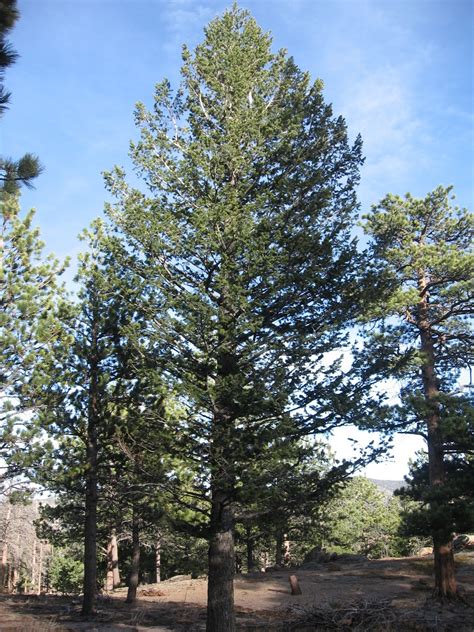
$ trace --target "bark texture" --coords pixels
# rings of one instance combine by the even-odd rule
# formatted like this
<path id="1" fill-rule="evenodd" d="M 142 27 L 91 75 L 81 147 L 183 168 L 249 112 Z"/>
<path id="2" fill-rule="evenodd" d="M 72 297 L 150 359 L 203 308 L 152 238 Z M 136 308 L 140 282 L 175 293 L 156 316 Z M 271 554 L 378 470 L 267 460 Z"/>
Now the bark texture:
<path id="1" fill-rule="evenodd" d="M 7 538 L 10 527 L 10 522 L 11 518 L 12 508 L 10 503 L 8 503 L 7 514 L 5 522 L 5 527 L 2 539 L 2 551 L 0 573 L 0 591 L 2 591 L 7 587 L 8 579 L 8 543 Z"/>
<path id="2" fill-rule="evenodd" d="M 140 560 L 140 529 L 138 511 L 134 508 L 133 510 L 132 525 L 132 562 L 127 596 L 126 601 L 128 603 L 133 603 L 136 601 L 137 589 L 139 582 Z"/>
<path id="3" fill-rule="evenodd" d="M 247 570 L 249 573 L 253 571 L 255 565 L 254 560 L 254 553 L 253 540 L 251 532 L 251 527 L 247 525 L 246 530 L 246 548 L 247 566 Z"/>
<path id="4" fill-rule="evenodd" d="M 418 307 L 418 325 L 420 333 L 420 348 L 423 358 L 421 367 L 424 395 L 427 403 L 427 410 L 426 419 L 428 446 L 429 484 L 432 490 L 441 489 L 445 484 L 444 450 L 442 433 L 440 424 L 439 385 L 436 373 L 435 352 L 429 317 L 427 282 L 425 275 L 421 274 L 419 279 L 420 301 Z M 433 542 L 435 581 L 434 594 L 441 599 L 449 599 L 457 596 L 457 589 L 452 542 L 452 534 L 441 531 L 432 532 Z M 439 509 L 436 501 L 432 501 L 432 508 L 436 513 Z"/>
<path id="5" fill-rule="evenodd" d="M 110 591 L 119 586 L 120 582 L 120 576 L 118 558 L 118 545 L 115 530 L 112 530 L 107 547 L 107 567 L 106 586 L 106 590 Z"/>
<path id="6" fill-rule="evenodd" d="M 156 537 L 155 550 L 155 582 L 160 584 L 161 580 L 161 546 L 162 540 L 160 531 L 158 532 Z"/>
<path id="7" fill-rule="evenodd" d="M 298 579 L 296 575 L 290 575 L 289 577 L 289 581 L 290 585 L 291 595 L 301 595 L 302 593 L 301 587 L 300 587 Z"/>
<path id="8" fill-rule="evenodd" d="M 229 499 L 222 494 L 216 492 L 212 502 L 211 525 L 211 535 L 209 551 L 208 600 L 206 632 L 235 632 L 235 627 L 233 579 L 234 573 L 234 549 L 233 516 Z"/>
<path id="9" fill-rule="evenodd" d="M 97 434 L 95 428 L 89 435 L 89 442 L 87 450 L 89 467 L 87 475 L 86 490 L 85 513 L 84 556 L 84 570 L 83 593 L 82 616 L 89 617 L 94 614 L 97 589 L 97 503 L 98 499 L 97 486 Z"/>

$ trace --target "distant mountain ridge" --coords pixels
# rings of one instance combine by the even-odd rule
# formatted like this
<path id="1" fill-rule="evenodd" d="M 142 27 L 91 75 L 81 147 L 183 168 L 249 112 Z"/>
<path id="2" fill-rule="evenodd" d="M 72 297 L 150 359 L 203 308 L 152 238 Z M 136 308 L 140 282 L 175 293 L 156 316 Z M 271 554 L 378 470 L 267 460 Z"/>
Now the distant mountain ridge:
<path id="1" fill-rule="evenodd" d="M 393 495 L 396 490 L 404 486 L 406 486 L 406 482 L 402 480 L 386 480 L 370 478 L 368 479 L 372 482 L 383 492 L 387 494 Z"/>

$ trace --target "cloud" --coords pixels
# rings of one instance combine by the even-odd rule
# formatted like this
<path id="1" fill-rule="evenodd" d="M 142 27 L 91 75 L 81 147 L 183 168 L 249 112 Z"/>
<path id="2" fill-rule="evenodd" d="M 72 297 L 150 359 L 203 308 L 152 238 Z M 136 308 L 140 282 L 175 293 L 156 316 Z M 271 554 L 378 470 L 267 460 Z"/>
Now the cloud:
<path id="1" fill-rule="evenodd" d="M 202 29 L 212 18 L 220 12 L 221 2 L 212 2 L 200 3 L 195 0 L 169 0 L 164 6 L 164 12 L 163 14 L 165 26 L 168 36 L 166 41 L 163 45 L 163 50 L 172 55 L 179 54 L 184 43 L 191 47 L 202 37 Z M 202 28 L 196 30 L 197 24 Z"/>
<path id="2" fill-rule="evenodd" d="M 414 92 L 407 80 L 408 73 L 399 67 L 392 66 L 376 69 L 362 76 L 348 87 L 344 96 L 345 104 L 343 108 L 351 130 L 361 133 L 363 139 L 366 162 L 363 169 L 364 182 L 369 184 L 363 193 L 371 199 L 381 194 L 379 183 L 384 182 L 384 189 L 403 184 L 412 170 L 428 165 L 429 155 L 425 149 L 426 134 L 423 122 L 416 110 Z"/>
<path id="3" fill-rule="evenodd" d="M 429 106 L 424 100 L 423 81 L 426 74 L 432 67 L 435 54 L 431 42 L 418 38 L 414 20 L 402 19 L 401 5 L 368 0 L 359 2 L 356 7 L 349 3 L 340 5 L 345 9 L 340 16 L 333 16 L 333 35 L 325 42 L 326 54 L 323 61 L 327 72 L 328 99 L 335 103 L 335 113 L 342 113 L 346 119 L 351 136 L 360 133 L 363 139 L 366 162 L 362 171 L 362 184 L 360 195 L 364 205 L 374 202 L 389 190 L 394 189 L 405 191 L 407 182 L 417 169 L 428 167 L 432 159 L 432 149 L 428 131 L 425 108 Z"/>

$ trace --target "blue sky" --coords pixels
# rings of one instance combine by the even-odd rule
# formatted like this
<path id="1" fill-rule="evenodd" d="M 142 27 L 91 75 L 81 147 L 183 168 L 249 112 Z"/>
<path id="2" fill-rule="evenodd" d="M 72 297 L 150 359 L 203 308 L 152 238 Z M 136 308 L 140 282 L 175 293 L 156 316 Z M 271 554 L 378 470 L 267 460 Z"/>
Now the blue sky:
<path id="1" fill-rule="evenodd" d="M 33 191 L 24 192 L 22 208 L 35 207 L 47 249 L 62 257 L 76 254 L 81 248 L 76 234 L 101 212 L 106 198 L 101 173 L 116 164 L 130 168 L 127 156 L 129 140 L 135 136 L 132 114 L 135 101 L 151 104 L 154 84 L 166 76 L 175 84 L 179 77 L 181 43 L 193 46 L 201 40 L 204 25 L 231 4 L 220 0 L 18 0 L 21 17 L 10 38 L 21 59 L 6 72 L 6 87 L 12 91 L 11 107 L 0 123 L 0 154 L 18 158 L 27 150 L 38 154 L 46 168 Z M 275 48 L 287 48 L 300 67 L 324 81 L 326 100 L 333 103 L 335 113 L 345 116 L 351 136 L 362 133 L 365 157 L 359 196 L 364 210 L 389 192 L 422 196 L 440 184 L 453 184 L 460 205 L 472 208 L 474 128 L 473 123 L 473 55 L 472 40 L 474 3 L 470 0 L 246 0 L 239 4 L 250 10 L 264 29 L 273 33 Z"/>

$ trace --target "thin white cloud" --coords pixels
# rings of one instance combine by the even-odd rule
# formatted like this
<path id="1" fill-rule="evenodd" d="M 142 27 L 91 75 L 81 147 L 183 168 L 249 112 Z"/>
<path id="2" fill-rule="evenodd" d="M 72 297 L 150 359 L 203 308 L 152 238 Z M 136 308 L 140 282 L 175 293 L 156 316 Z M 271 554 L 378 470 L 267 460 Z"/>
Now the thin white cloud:
<path id="1" fill-rule="evenodd" d="M 192 47 L 196 41 L 196 38 L 202 39 L 202 31 L 196 31 L 196 25 L 204 26 L 219 12 L 217 9 L 218 5 L 209 2 L 201 3 L 195 0 L 171 0 L 164 5 L 164 10 L 163 15 L 168 37 L 166 41 L 163 45 L 163 50 L 172 55 L 180 53 L 182 45 L 186 43 L 187 45 Z"/>

